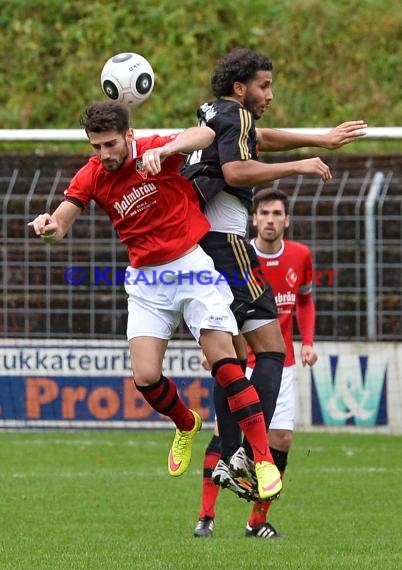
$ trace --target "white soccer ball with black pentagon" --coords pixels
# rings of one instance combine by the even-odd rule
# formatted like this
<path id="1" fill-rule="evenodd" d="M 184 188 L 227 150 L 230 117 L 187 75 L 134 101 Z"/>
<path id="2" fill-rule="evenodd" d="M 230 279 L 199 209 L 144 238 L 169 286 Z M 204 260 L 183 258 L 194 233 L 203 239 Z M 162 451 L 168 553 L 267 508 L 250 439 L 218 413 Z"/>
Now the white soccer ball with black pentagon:
<path id="1" fill-rule="evenodd" d="M 138 105 L 147 99 L 152 92 L 154 85 L 154 73 L 151 65 L 147 59 L 136 53 L 128 52 L 117 54 L 108 59 L 103 68 L 101 74 L 101 87 L 106 96 L 115 101 L 121 103 L 133 105 Z"/>

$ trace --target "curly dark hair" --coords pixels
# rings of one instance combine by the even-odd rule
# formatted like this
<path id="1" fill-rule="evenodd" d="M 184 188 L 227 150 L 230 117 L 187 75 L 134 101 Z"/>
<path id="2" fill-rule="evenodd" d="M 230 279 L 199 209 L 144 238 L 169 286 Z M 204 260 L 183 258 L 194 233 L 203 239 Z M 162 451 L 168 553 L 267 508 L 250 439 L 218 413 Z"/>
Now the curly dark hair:
<path id="1" fill-rule="evenodd" d="M 233 94 L 233 84 L 237 81 L 247 84 L 253 79 L 258 71 L 272 71 L 273 67 L 272 62 L 264 55 L 248 49 L 236 49 L 223 57 L 219 62 L 217 67 L 212 75 L 211 80 L 212 91 L 216 97 L 229 96 Z"/>
<path id="2" fill-rule="evenodd" d="M 118 133 L 124 133 L 129 129 L 130 119 L 128 109 L 124 106 L 115 102 L 94 102 L 89 104 L 84 113 L 80 118 L 80 123 L 87 133 L 92 132 L 99 133 L 111 130 L 115 131 Z"/>

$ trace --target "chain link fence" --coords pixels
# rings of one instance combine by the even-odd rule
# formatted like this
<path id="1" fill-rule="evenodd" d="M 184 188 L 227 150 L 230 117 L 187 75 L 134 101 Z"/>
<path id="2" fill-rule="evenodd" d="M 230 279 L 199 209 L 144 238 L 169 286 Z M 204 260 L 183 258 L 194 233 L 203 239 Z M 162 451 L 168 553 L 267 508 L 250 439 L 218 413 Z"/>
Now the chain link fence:
<path id="1" fill-rule="evenodd" d="M 34 236 L 27 223 L 39 213 L 53 210 L 63 198 L 63 192 L 76 169 L 87 160 L 85 156 L 3 157 L 0 161 L 1 269 L 1 334 L 3 338 L 125 339 L 126 299 L 123 282 L 127 259 L 125 249 L 119 242 L 107 217 L 94 203 L 82 214 L 62 243 L 50 247 Z M 292 221 L 287 237 L 306 243 L 313 252 L 315 300 L 317 309 L 316 340 L 401 340 L 402 286 L 402 157 L 331 156 L 332 181 L 324 184 L 312 178 L 300 176 L 277 181 L 272 185 L 288 192 L 290 199 Z M 191 338 L 185 326 L 181 324 L 175 338 Z M 276 162 L 290 157 L 275 157 Z"/>

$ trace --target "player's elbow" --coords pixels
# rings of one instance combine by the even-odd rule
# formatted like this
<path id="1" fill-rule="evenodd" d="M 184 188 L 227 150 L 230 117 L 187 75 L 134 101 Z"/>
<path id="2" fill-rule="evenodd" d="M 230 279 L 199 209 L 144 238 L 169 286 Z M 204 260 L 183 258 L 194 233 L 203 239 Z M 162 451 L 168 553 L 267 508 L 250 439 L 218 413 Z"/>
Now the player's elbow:
<path id="1" fill-rule="evenodd" d="M 243 187 L 249 185 L 249 179 L 248 175 L 244 172 L 243 163 L 234 162 L 232 163 L 228 163 L 222 166 L 222 169 L 226 183 L 231 186 L 236 187 Z"/>
<path id="2" fill-rule="evenodd" d="M 206 147 L 213 143 L 213 142 L 215 138 L 215 131 L 209 127 L 206 126 L 202 128 L 206 129 L 205 130 L 205 136 L 206 142 L 205 147 Z"/>

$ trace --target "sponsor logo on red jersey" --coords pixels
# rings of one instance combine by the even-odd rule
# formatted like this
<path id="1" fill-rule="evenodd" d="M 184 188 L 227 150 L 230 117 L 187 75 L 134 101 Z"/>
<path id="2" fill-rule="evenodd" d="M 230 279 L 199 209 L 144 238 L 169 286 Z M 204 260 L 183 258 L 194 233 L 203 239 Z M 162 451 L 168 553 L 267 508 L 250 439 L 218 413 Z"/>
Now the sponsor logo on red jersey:
<path id="1" fill-rule="evenodd" d="M 128 194 L 123 195 L 123 199 L 119 202 L 116 202 L 112 205 L 119 215 L 123 218 L 130 212 L 137 207 L 138 203 L 153 194 L 157 193 L 157 189 L 156 185 L 152 182 L 148 183 L 143 183 L 139 186 L 135 187 L 134 186 Z"/>
<path id="2" fill-rule="evenodd" d="M 296 284 L 298 280 L 298 276 L 296 271 L 292 268 L 289 268 L 286 274 L 286 276 L 285 278 L 288 285 L 293 288 Z"/>

